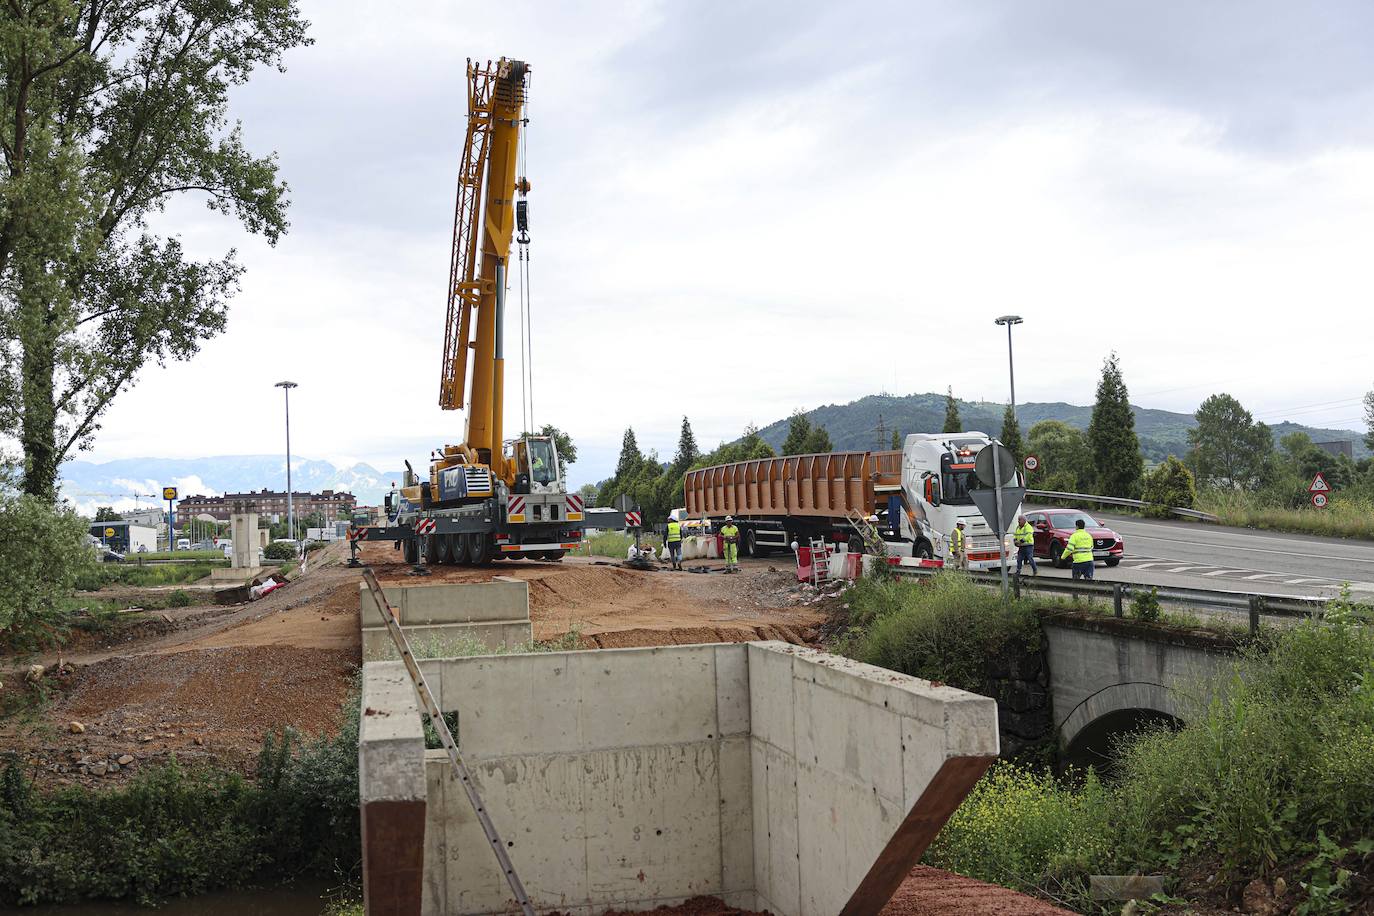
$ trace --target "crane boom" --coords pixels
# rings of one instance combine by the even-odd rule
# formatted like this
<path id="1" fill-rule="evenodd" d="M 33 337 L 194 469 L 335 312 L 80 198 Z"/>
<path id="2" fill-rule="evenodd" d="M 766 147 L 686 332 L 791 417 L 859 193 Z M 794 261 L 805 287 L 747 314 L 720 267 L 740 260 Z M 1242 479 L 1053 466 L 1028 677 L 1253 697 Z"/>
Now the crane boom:
<path id="1" fill-rule="evenodd" d="M 516 192 L 524 193 L 529 185 L 516 172 L 522 130 L 528 68 L 524 62 L 504 59 L 481 66 L 468 62 L 468 123 L 458 178 L 439 402 L 444 410 L 462 409 L 465 392 L 468 396 L 466 441 L 454 450 L 468 460 L 488 465 L 496 477 L 507 477 L 502 450 L 504 359 L 502 331 L 507 264 L 514 231 Z M 472 351 L 470 389 L 467 385 L 468 350 Z"/>

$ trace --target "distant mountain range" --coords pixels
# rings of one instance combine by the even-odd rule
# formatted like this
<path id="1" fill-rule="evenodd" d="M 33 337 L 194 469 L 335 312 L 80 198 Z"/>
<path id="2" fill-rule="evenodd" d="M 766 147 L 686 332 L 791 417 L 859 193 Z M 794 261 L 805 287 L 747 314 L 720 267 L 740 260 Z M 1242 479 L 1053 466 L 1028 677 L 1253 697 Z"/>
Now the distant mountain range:
<path id="1" fill-rule="evenodd" d="M 902 434 L 940 431 L 944 425 L 945 395 L 931 393 L 902 396 L 872 395 L 846 404 L 827 405 L 805 412 L 811 422 L 825 426 L 836 450 L 858 450 L 890 447 L 891 430 L 896 429 Z M 1136 432 L 1147 460 L 1161 461 L 1170 454 L 1182 457 L 1188 452 L 1187 431 L 1197 425 L 1193 415 L 1133 406 Z M 1024 437 L 1032 426 L 1043 420 L 1058 420 L 1086 431 L 1093 408 L 1059 402 L 1017 404 L 1016 413 Z M 957 401 L 964 430 L 979 430 L 995 436 L 1000 434 L 1005 403 Z M 1355 458 L 1369 456 L 1362 433 L 1351 430 L 1315 428 L 1287 422 L 1270 425 L 1276 440 L 1292 432 L 1305 432 L 1316 442 L 1352 441 Z M 759 430 L 762 437 L 779 452 L 788 432 L 789 419 L 782 419 Z M 885 431 L 880 444 L 878 429 L 880 419 Z"/>
<path id="2" fill-rule="evenodd" d="M 146 458 L 124 459 L 99 463 L 78 460 L 66 463 L 62 470 L 62 493 L 84 512 L 92 512 L 96 506 L 112 506 L 120 511 L 150 505 L 149 497 L 158 500 L 163 486 L 177 486 L 182 496 L 285 489 L 285 461 L 283 456 L 218 456 L 189 459 Z M 401 480 L 401 471 L 383 473 L 364 463 L 340 468 L 328 461 L 295 458 L 292 469 L 292 487 L 297 491 L 318 492 L 325 489 L 352 492 L 363 505 L 379 505 L 391 482 Z"/>

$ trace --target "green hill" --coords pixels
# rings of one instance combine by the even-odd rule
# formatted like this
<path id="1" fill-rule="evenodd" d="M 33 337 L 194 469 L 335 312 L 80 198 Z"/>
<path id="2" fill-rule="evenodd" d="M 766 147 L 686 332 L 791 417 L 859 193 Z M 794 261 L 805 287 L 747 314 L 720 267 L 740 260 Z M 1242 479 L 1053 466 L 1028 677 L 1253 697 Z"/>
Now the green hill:
<path id="1" fill-rule="evenodd" d="M 938 432 L 943 427 L 945 394 L 926 393 L 903 396 L 872 395 L 847 404 L 828 404 L 806 412 L 808 419 L 827 428 L 836 450 L 888 449 L 893 428 L 903 433 Z M 1133 406 L 1137 431 L 1146 460 L 1160 461 L 1171 454 L 1183 457 L 1187 450 L 1186 431 L 1196 425 L 1193 415 Z M 1086 430 L 1093 408 L 1057 402 L 1018 404 L 1017 415 L 1024 436 L 1035 423 L 1045 420 L 1059 420 Z M 978 430 L 995 436 L 1000 433 L 1005 404 L 957 401 L 965 430 Z M 1271 426 L 1276 439 L 1295 431 L 1305 432 L 1316 442 L 1353 441 L 1355 458 L 1369 456 L 1362 434 L 1356 431 L 1314 428 L 1285 421 Z M 788 431 L 788 419 L 783 419 L 761 428 L 760 435 L 779 451 Z M 886 431 L 879 442 L 879 420 Z"/>

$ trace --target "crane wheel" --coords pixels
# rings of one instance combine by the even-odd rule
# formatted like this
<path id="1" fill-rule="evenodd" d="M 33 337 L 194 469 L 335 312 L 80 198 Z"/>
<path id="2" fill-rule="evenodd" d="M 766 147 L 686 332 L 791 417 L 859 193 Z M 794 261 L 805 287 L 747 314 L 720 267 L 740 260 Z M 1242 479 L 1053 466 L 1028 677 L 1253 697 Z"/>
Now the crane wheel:
<path id="1" fill-rule="evenodd" d="M 418 562 L 419 551 L 417 541 L 413 538 L 408 538 L 403 543 L 403 558 L 406 563 L 412 565 Z"/>
<path id="2" fill-rule="evenodd" d="M 493 535 L 487 533 L 475 533 L 467 536 L 469 540 L 469 550 L 470 562 L 478 566 L 489 566 L 493 561 L 495 552 Z"/>
<path id="3" fill-rule="evenodd" d="M 459 533 L 450 535 L 452 562 L 457 565 L 467 565 L 472 561 L 469 549 L 469 535 Z"/>

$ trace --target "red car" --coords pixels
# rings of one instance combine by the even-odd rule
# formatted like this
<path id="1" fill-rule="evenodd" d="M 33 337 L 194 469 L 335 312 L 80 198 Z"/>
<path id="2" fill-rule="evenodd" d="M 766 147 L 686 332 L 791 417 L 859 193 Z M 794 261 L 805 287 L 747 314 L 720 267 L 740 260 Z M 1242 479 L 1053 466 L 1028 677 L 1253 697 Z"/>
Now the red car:
<path id="1" fill-rule="evenodd" d="M 1071 534 L 1075 531 L 1080 517 L 1085 523 L 1085 528 L 1094 540 L 1094 560 L 1104 560 L 1109 567 L 1117 566 L 1124 554 L 1124 543 L 1120 535 L 1100 523 L 1084 512 L 1072 509 L 1051 509 L 1025 512 L 1027 519 L 1035 529 L 1034 552 L 1036 556 L 1049 558 L 1056 567 L 1067 567 L 1070 561 L 1060 560 L 1066 544 Z"/>

